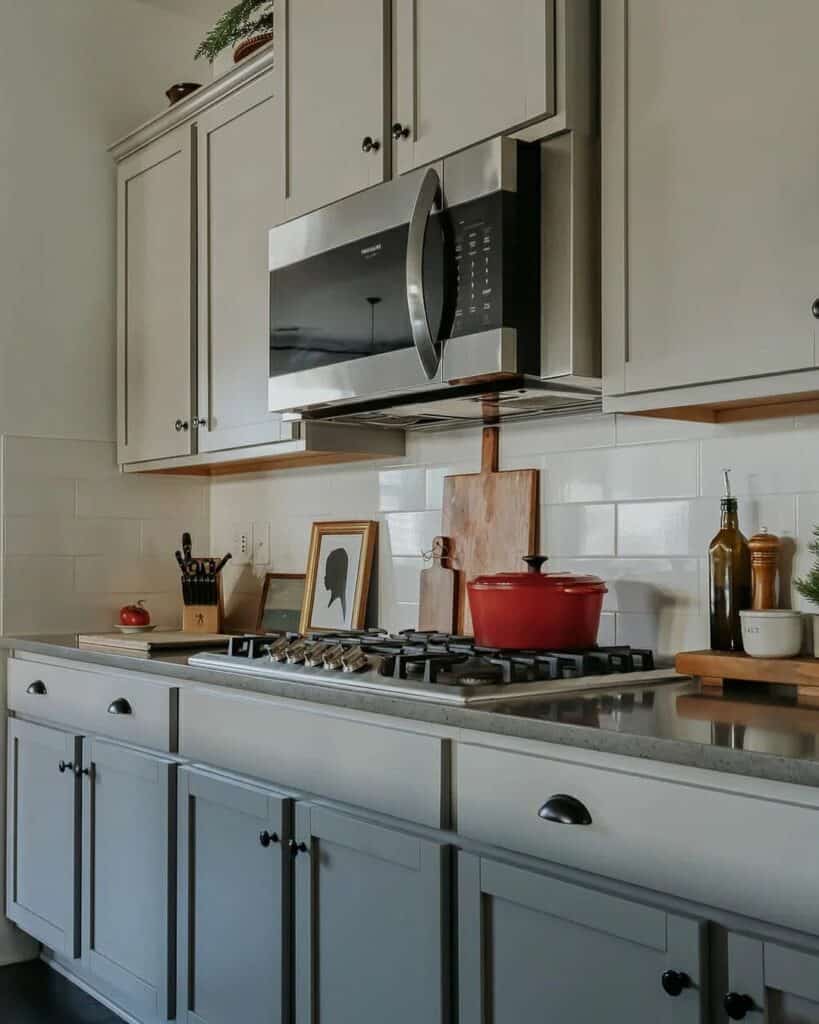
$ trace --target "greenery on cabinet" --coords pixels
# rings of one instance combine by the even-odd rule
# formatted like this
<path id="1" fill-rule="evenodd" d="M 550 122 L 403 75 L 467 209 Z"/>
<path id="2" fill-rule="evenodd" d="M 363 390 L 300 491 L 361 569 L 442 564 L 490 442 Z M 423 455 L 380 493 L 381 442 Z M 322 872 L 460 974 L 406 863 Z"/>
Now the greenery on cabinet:
<path id="1" fill-rule="evenodd" d="M 819 606 L 819 525 L 813 527 L 814 540 L 808 545 L 808 549 L 815 557 L 814 565 L 806 576 L 795 579 L 794 586 L 800 594 L 812 603 Z"/>
<path id="2" fill-rule="evenodd" d="M 224 14 L 223 14 L 201 43 L 195 54 L 195 58 L 206 56 L 211 63 L 221 51 L 232 45 L 250 37 L 273 32 L 274 14 L 274 0 L 241 0 Z"/>

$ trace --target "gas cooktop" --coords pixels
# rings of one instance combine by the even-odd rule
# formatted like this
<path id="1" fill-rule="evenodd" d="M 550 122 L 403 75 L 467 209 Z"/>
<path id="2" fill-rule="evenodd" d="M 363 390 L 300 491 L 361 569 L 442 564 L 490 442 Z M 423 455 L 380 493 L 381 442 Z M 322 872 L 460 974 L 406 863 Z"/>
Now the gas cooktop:
<path id="1" fill-rule="evenodd" d="M 624 646 L 595 647 L 584 651 L 500 650 L 478 647 L 472 638 L 409 630 L 396 634 L 372 630 L 335 633 L 288 634 L 283 636 L 244 635 L 231 638 L 228 653 L 201 652 L 187 659 L 191 665 L 236 673 L 458 705 L 475 705 L 548 694 L 679 679 L 674 670 L 655 669 L 652 651 Z"/>

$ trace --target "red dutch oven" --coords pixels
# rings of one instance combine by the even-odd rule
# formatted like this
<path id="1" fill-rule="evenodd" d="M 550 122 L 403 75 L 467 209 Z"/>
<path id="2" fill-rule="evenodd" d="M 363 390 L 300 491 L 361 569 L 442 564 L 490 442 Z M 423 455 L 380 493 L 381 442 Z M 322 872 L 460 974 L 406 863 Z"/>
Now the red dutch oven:
<path id="1" fill-rule="evenodd" d="M 529 567 L 528 572 L 506 573 L 480 576 L 467 583 L 476 644 L 490 648 L 569 650 L 593 647 L 596 643 L 603 600 L 607 590 L 605 582 L 596 576 L 565 573 L 541 573 L 541 567 L 547 559 L 543 556 L 530 556 L 523 558 Z"/>

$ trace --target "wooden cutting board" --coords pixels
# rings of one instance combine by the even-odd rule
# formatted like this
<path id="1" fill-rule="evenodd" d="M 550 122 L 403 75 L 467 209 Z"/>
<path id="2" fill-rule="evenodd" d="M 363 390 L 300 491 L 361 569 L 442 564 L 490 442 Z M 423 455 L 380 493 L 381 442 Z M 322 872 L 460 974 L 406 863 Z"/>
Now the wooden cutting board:
<path id="1" fill-rule="evenodd" d="M 455 475 L 445 478 L 444 487 L 442 533 L 451 540 L 451 566 L 459 572 L 456 628 L 460 634 L 472 634 L 472 623 L 465 583 L 481 574 L 508 571 L 526 571 L 521 557 L 537 553 L 539 530 L 539 471 L 535 469 L 499 471 L 499 427 L 484 427 L 482 442 L 482 467 L 480 473 Z"/>
<path id="2" fill-rule="evenodd" d="M 456 618 L 458 595 L 458 583 L 459 573 L 449 566 L 450 542 L 449 537 L 435 537 L 431 554 L 432 564 L 421 572 L 419 600 L 419 617 L 418 626 L 420 630 L 447 633 L 457 632 L 458 627 Z"/>

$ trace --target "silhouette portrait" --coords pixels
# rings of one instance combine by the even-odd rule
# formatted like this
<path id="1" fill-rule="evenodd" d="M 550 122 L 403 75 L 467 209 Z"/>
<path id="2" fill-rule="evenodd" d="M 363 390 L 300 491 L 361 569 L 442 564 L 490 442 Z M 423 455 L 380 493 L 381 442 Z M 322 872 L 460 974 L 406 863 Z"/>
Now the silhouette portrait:
<path id="1" fill-rule="evenodd" d="M 329 594 L 328 608 L 338 599 L 341 604 L 342 621 L 347 621 L 347 607 L 346 594 L 348 577 L 349 559 L 347 552 L 343 548 L 337 547 L 329 552 L 325 565 L 324 585 Z"/>
<path id="2" fill-rule="evenodd" d="M 314 523 L 312 529 L 303 602 L 301 610 L 299 627 L 301 632 L 359 630 L 365 628 L 369 594 L 377 537 L 377 523 L 371 521 L 351 522 Z"/>

